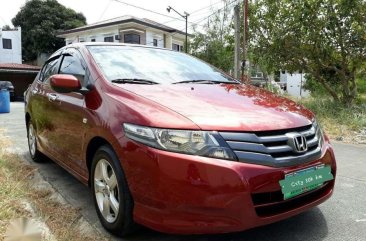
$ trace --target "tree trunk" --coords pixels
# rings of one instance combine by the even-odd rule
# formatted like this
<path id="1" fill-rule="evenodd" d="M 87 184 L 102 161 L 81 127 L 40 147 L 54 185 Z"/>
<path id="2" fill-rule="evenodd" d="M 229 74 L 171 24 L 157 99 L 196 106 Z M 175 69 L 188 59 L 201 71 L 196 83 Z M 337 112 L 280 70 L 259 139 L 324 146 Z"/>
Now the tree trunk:
<path id="1" fill-rule="evenodd" d="M 354 104 L 353 103 L 357 96 L 357 87 L 355 79 L 355 73 L 353 72 L 348 75 L 347 76 L 344 81 L 343 96 L 342 101 L 345 106 L 350 107 Z"/>
<path id="2" fill-rule="evenodd" d="M 340 99 L 338 95 L 335 90 L 330 87 L 332 86 L 329 86 L 329 85 L 324 79 L 321 75 L 315 72 L 315 74 L 313 71 L 314 76 L 318 79 L 321 84 L 328 92 L 332 97 L 334 101 L 339 102 L 340 102 Z"/>

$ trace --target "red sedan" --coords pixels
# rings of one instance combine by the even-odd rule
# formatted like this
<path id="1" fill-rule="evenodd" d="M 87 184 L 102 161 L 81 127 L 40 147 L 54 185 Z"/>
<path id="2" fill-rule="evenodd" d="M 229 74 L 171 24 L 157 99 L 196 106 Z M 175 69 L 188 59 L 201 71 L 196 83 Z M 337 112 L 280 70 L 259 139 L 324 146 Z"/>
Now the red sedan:
<path id="1" fill-rule="evenodd" d="M 27 126 L 30 155 L 36 161 L 40 161 L 43 154 L 55 161 L 92 189 L 96 211 L 103 226 L 116 235 L 125 235 L 135 230 L 138 223 L 162 232 L 186 234 L 219 233 L 239 231 L 270 223 L 296 215 L 323 202 L 332 195 L 336 173 L 336 163 L 331 144 L 317 123 L 313 113 L 292 101 L 255 87 L 241 83 L 213 67 L 189 55 L 164 49 L 120 44 L 85 43 L 66 46 L 53 54 L 45 64 L 26 94 L 25 118 Z"/>

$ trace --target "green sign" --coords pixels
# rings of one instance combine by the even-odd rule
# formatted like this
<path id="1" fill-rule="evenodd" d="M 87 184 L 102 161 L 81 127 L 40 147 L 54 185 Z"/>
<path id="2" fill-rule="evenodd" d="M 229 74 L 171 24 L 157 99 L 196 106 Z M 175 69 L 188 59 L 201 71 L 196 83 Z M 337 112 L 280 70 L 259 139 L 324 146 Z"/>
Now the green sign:
<path id="1" fill-rule="evenodd" d="M 331 166 L 318 166 L 302 170 L 292 173 L 286 175 L 284 180 L 280 180 L 279 183 L 281 187 L 282 192 L 284 195 L 284 200 L 298 195 L 311 190 L 315 189 L 320 186 L 326 181 L 332 180 L 333 176 L 331 172 Z"/>

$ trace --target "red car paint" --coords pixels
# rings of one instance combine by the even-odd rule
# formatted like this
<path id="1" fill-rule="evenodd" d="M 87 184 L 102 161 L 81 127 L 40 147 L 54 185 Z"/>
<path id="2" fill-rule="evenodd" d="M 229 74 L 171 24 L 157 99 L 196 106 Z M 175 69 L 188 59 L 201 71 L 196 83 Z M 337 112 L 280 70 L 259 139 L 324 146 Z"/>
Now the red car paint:
<path id="1" fill-rule="evenodd" d="M 103 140 L 111 145 L 117 154 L 125 173 L 134 201 L 134 221 L 156 230 L 171 233 L 189 234 L 196 233 L 221 233 L 239 231 L 284 219 L 302 212 L 323 202 L 331 196 L 334 188 L 334 179 L 321 188 L 298 196 L 289 200 L 275 199 L 269 202 L 255 201 L 256 197 L 266 193 L 276 195 L 281 189 L 278 181 L 283 179 L 286 173 L 321 164 L 331 165 L 333 177 L 337 174 L 335 159 L 330 141 L 325 136 L 320 158 L 301 164 L 288 167 L 275 167 L 175 153 L 156 149 L 126 138 L 122 123 L 132 123 L 138 125 L 162 128 L 235 132 L 255 132 L 272 131 L 297 128 L 312 124 L 314 116 L 311 112 L 290 100 L 275 95 L 267 91 L 247 85 L 228 84 L 212 85 L 193 84 L 175 85 L 146 85 L 112 84 L 105 78 L 89 52 L 83 44 L 69 46 L 80 52 L 90 73 L 90 78 L 95 80 L 93 88 L 88 92 L 83 94 L 74 92 L 66 94 L 55 93 L 49 85 L 35 80 L 26 95 L 26 116 L 36 119 L 40 117 L 46 119 L 48 128 L 37 122 L 38 148 L 44 153 L 62 166 L 84 183 L 89 184 L 90 152 L 97 147 L 90 144 L 97 140 Z M 57 103 L 50 103 L 47 99 L 48 94 L 58 94 Z"/>

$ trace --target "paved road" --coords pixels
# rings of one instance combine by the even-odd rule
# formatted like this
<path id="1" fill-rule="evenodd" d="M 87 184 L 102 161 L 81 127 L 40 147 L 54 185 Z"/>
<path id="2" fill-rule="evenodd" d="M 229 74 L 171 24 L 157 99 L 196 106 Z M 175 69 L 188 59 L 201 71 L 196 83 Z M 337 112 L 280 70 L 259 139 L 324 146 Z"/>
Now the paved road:
<path id="1" fill-rule="evenodd" d="M 146 229 L 125 240 L 175 241 L 189 240 L 194 241 L 242 241 L 269 240 L 273 241 L 298 240 L 304 241 L 327 240 L 338 241 L 355 240 L 366 240 L 366 146 L 350 145 L 339 143 L 334 143 L 335 150 L 338 163 L 338 175 L 336 183 L 335 193 L 331 199 L 317 207 L 295 217 L 273 224 L 239 233 L 220 235 L 206 235 L 188 236 L 168 235 Z M 110 237 L 103 229 L 99 223 L 92 204 L 91 195 L 88 188 L 79 183 L 76 179 L 51 161 L 40 164 L 35 164 L 39 169 L 43 177 L 71 204 L 81 209 L 82 214 L 88 222 L 101 232 Z M 23 115 L 23 103 L 11 103 L 11 114 L 0 114 L 0 129 L 6 129 L 6 135 L 10 137 L 13 143 L 12 150 L 24 156 L 26 160 L 31 161 L 28 154 L 26 138 L 26 133 Z M 122 240 L 116 238 L 112 240 Z"/>

